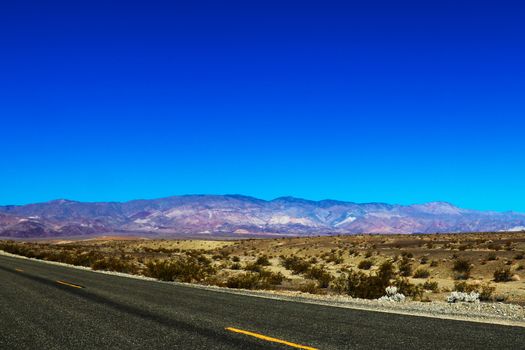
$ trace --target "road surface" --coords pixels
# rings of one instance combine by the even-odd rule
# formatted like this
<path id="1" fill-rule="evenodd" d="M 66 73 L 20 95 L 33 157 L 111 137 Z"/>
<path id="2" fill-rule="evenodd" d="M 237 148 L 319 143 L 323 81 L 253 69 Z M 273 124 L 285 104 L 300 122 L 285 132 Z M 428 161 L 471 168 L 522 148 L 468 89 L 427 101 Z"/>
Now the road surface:
<path id="1" fill-rule="evenodd" d="M 366 311 L 252 297 L 98 273 L 23 259 L 0 256 L 0 349 L 298 349 L 525 349 L 525 328 L 457 321 Z"/>

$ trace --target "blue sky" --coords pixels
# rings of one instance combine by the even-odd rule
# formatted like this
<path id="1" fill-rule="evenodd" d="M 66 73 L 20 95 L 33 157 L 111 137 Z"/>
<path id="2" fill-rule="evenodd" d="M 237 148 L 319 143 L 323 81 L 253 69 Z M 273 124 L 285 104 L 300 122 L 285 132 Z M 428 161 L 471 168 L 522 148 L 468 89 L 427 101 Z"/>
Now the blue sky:
<path id="1" fill-rule="evenodd" d="M 411 203 L 440 200 L 470 208 L 525 211 L 525 30 L 525 5 L 519 1 L 294 1 L 209 1 L 124 1 L 8 1 L 0 3 L 0 146 L 3 152 L 0 170 L 0 204 L 19 204 L 61 198 L 91 201 L 122 200 L 194 193 L 239 193 L 267 199 L 287 195 L 316 199 L 328 198 L 361 202 Z"/>

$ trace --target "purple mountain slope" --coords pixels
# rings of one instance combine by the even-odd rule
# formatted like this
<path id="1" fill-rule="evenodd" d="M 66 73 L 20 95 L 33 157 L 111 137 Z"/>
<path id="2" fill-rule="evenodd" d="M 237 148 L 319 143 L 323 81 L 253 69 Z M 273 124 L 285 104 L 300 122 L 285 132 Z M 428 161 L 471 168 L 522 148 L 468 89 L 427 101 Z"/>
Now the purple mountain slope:
<path id="1" fill-rule="evenodd" d="M 0 237 L 42 237 L 81 236 L 115 232 L 123 232 L 155 236 L 272 234 L 297 235 L 379 233 L 427 233 L 525 230 L 525 214 L 510 212 L 486 212 L 462 209 L 445 202 L 435 202 L 405 206 L 380 203 L 356 203 L 331 200 L 313 201 L 290 197 L 283 197 L 268 201 L 240 195 L 188 195 L 149 200 L 136 200 L 122 203 L 114 202 L 87 203 L 67 200 L 61 200 L 18 206 L 0 206 Z"/>

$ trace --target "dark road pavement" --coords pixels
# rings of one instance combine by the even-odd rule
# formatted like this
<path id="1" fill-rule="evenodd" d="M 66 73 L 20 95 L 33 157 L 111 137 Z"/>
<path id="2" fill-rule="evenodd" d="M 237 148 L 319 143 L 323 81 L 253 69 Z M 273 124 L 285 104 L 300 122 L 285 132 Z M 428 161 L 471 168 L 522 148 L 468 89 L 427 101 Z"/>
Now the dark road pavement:
<path id="1" fill-rule="evenodd" d="M 295 348 L 342 349 L 525 349 L 525 328 L 447 320 L 383 313 L 275 300 L 218 292 L 178 285 L 109 275 L 22 259 L 0 256 L 0 349 L 291 349 Z"/>

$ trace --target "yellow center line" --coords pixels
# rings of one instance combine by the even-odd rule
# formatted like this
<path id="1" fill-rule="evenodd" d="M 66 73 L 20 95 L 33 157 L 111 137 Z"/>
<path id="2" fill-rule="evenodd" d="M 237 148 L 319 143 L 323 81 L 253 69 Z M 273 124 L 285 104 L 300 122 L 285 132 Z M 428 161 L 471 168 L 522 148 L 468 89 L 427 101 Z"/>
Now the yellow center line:
<path id="1" fill-rule="evenodd" d="M 16 268 L 15 271 L 20 272 L 24 272 L 24 270 Z"/>
<path id="2" fill-rule="evenodd" d="M 309 350 L 317 350 L 319 349 L 315 348 L 290 342 L 283 340 L 271 337 L 256 333 L 239 329 L 231 327 L 224 328 L 229 331 L 246 335 L 250 336 L 267 341 L 286 345 L 292 347 L 300 349 Z"/>
<path id="3" fill-rule="evenodd" d="M 58 280 L 56 282 L 63 285 L 69 286 L 74 288 L 78 288 L 80 289 L 84 287 L 70 283 Z"/>

